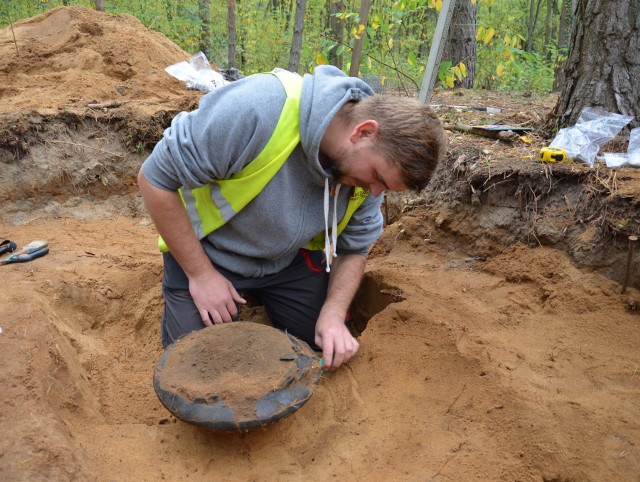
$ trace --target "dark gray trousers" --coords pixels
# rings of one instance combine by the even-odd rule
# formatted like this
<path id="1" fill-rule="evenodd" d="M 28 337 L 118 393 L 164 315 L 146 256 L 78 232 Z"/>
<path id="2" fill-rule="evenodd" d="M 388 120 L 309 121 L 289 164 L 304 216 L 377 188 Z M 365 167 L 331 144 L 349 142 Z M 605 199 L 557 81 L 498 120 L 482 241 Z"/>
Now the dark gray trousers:
<path id="1" fill-rule="evenodd" d="M 228 279 L 241 294 L 245 293 L 264 304 L 265 310 L 274 327 L 284 330 L 303 340 L 315 349 L 315 324 L 326 297 L 329 275 L 324 270 L 324 252 L 301 250 L 290 265 L 280 272 L 260 278 L 246 278 L 216 266 L 218 271 Z M 187 276 L 170 253 L 165 253 L 162 291 L 165 303 L 161 329 L 163 347 L 167 346 L 184 334 L 204 328 L 204 324 L 189 292 Z"/>

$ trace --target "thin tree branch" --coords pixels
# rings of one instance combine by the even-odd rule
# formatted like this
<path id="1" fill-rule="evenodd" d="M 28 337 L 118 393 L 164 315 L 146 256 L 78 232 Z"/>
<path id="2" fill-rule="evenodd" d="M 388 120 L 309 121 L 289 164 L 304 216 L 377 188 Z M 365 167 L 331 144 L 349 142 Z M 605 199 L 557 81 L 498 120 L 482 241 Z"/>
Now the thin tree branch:
<path id="1" fill-rule="evenodd" d="M 414 85 L 419 90 L 419 85 L 415 81 L 415 80 L 408 75 L 398 69 L 398 68 L 388 64 L 368 54 L 364 54 L 370 58 L 374 61 L 389 68 L 393 70 L 400 75 L 410 80 Z M 319 33 L 319 35 L 327 39 L 342 45 L 352 50 L 352 47 L 345 43 L 339 40 L 333 38 L 322 33 Z"/>
<path id="2" fill-rule="evenodd" d="M 19 56 L 19 53 L 16 39 L 15 34 L 13 27 L 13 23 L 11 18 L 9 12 L 7 12 L 7 16 L 9 17 L 10 25 L 13 37 L 15 47 L 17 55 Z"/>

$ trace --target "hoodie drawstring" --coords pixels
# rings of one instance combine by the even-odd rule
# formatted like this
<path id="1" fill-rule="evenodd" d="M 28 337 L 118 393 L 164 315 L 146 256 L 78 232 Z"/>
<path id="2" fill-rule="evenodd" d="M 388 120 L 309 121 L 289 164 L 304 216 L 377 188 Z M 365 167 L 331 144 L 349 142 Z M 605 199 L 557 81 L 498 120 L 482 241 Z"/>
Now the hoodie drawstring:
<path id="1" fill-rule="evenodd" d="M 326 268 L 326 273 L 330 272 L 330 265 L 333 257 L 337 256 L 336 248 L 337 244 L 337 200 L 341 185 L 340 183 L 337 183 L 335 188 L 331 228 L 331 238 L 329 235 L 329 224 L 328 220 L 329 214 L 329 199 L 330 197 L 329 182 L 328 178 L 325 178 L 324 203 L 325 235 L 325 246 Z"/>
<path id="2" fill-rule="evenodd" d="M 336 253 L 337 245 L 337 234 L 338 230 L 337 225 L 337 205 L 338 195 L 340 190 L 341 184 L 337 183 L 335 188 L 334 197 L 333 211 L 332 230 L 331 234 L 332 238 L 333 254 L 332 252 L 333 257 L 337 257 L 337 251 Z"/>

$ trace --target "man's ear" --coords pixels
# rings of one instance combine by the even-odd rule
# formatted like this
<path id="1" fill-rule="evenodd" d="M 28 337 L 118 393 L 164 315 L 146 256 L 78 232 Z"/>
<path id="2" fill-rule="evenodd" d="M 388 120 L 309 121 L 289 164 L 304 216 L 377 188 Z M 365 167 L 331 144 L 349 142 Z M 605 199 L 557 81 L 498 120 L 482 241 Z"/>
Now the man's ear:
<path id="1" fill-rule="evenodd" d="M 375 138 L 379 129 L 379 125 L 377 121 L 373 120 L 366 120 L 361 123 L 355 126 L 350 136 L 350 142 L 355 143 L 365 138 Z"/>

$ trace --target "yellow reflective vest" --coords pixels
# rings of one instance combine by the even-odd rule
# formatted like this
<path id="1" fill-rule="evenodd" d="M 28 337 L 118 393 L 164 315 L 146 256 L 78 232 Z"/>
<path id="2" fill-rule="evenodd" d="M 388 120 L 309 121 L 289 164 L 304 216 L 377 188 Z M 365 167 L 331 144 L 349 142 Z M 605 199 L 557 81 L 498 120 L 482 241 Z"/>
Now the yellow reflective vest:
<path id="1" fill-rule="evenodd" d="M 191 189 L 184 187 L 178 191 L 199 241 L 223 225 L 255 198 L 278 171 L 300 141 L 299 123 L 300 115 L 300 102 L 302 90 L 302 76 L 283 70 L 275 70 L 271 73 L 281 81 L 287 96 L 274 132 L 259 155 L 239 172 L 227 179 L 221 179 L 197 188 Z M 356 187 L 350 197 L 344 217 L 338 224 L 338 234 L 344 229 L 352 215 L 368 196 L 369 190 Z M 307 243 L 307 248 L 313 250 L 324 250 L 324 230 Z M 161 235 L 158 240 L 158 248 L 164 253 L 170 250 Z"/>

